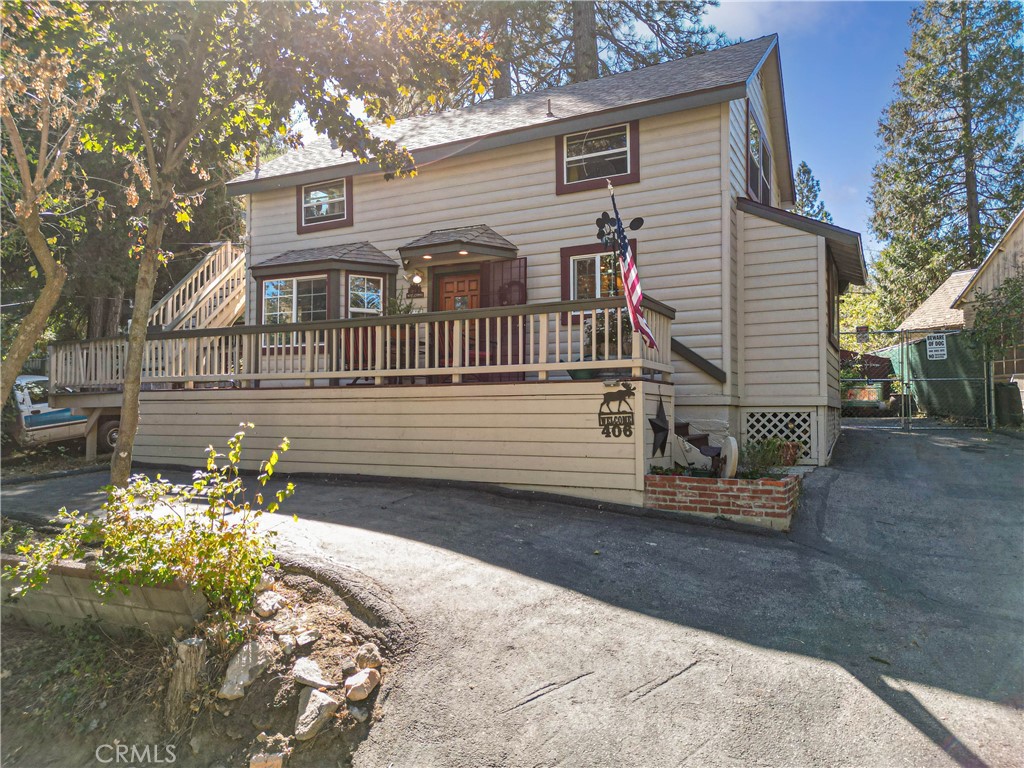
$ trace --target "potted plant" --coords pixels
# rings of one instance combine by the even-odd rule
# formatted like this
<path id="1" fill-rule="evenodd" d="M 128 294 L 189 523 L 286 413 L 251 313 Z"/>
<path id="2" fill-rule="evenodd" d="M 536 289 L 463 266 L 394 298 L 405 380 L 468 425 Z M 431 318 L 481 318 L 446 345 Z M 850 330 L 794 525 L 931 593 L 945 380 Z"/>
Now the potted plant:
<path id="1" fill-rule="evenodd" d="M 585 320 L 583 331 L 584 335 L 584 355 L 596 347 L 596 359 L 610 359 L 618 352 L 619 326 L 621 325 L 622 338 L 621 353 L 623 358 L 629 358 L 632 353 L 632 329 L 629 322 L 628 317 L 623 317 L 621 323 L 615 322 L 614 316 L 607 312 L 598 312 L 594 318 Z"/>

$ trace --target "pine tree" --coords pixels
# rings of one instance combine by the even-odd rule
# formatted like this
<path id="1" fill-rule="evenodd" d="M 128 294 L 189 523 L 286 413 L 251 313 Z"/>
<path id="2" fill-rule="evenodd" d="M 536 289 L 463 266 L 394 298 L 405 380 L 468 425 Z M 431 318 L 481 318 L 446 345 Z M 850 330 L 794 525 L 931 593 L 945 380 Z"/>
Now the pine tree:
<path id="1" fill-rule="evenodd" d="M 832 224 L 833 220 L 831 215 L 826 209 L 823 201 L 819 200 L 820 190 L 820 182 L 816 179 L 807 163 L 802 160 L 797 169 L 795 179 L 795 204 L 791 210 L 798 214 Z"/>
<path id="2" fill-rule="evenodd" d="M 398 114 L 414 115 L 461 107 L 491 98 L 501 98 L 631 70 L 700 53 L 729 43 L 727 38 L 702 18 L 716 0 L 549 0 L 542 2 L 531 0 L 473 0 L 462 4 L 453 25 L 474 37 L 487 37 L 494 47 L 499 73 L 487 91 L 481 94 L 469 87 L 455 67 L 443 81 L 442 97 L 429 102 L 418 89 L 412 89 L 395 109 Z"/>
<path id="3" fill-rule="evenodd" d="M 1017 3 L 947 2 L 928 0 L 911 14 L 912 40 L 896 85 L 896 98 L 886 108 L 879 124 L 882 158 L 874 170 L 872 228 L 885 246 L 875 266 L 880 290 L 893 317 L 906 316 L 954 270 L 977 265 L 1024 202 L 1024 150 L 1017 138 L 1024 114 L 1024 49 L 1020 43 L 1024 32 L 1024 13 Z"/>

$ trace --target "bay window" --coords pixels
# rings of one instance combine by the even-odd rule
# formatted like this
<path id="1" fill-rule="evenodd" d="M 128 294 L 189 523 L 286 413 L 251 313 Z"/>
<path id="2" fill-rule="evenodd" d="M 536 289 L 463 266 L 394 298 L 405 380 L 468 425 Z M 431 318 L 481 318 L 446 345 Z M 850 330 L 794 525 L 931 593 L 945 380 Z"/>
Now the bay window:
<path id="1" fill-rule="evenodd" d="M 373 316 L 383 315 L 384 277 L 348 274 L 348 300 L 349 318 Z"/>

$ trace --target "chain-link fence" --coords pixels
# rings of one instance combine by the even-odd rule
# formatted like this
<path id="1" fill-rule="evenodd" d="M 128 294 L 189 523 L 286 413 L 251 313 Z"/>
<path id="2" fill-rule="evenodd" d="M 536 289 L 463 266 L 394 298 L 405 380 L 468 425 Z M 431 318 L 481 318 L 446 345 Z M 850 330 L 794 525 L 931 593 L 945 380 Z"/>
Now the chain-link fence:
<path id="1" fill-rule="evenodd" d="M 987 363 L 980 345 L 974 342 L 971 332 L 959 329 L 924 331 L 884 330 L 841 333 L 841 370 L 842 416 L 845 424 L 871 427 L 924 429 L 991 426 L 992 384 Z"/>

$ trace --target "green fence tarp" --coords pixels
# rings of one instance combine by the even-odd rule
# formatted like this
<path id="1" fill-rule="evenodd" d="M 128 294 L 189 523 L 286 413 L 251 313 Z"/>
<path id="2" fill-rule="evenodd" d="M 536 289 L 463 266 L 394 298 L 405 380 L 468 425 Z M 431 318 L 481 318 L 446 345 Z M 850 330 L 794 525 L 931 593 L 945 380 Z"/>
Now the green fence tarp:
<path id="1" fill-rule="evenodd" d="M 891 359 L 897 379 L 910 382 L 910 389 L 919 410 L 929 417 L 947 418 L 965 422 L 984 422 L 986 413 L 985 366 L 983 357 L 972 343 L 969 333 L 945 333 L 946 340 L 946 360 L 928 360 L 926 337 L 905 344 L 905 356 L 901 351 L 901 344 L 874 353 Z M 902 370 L 905 362 L 908 370 Z"/>

